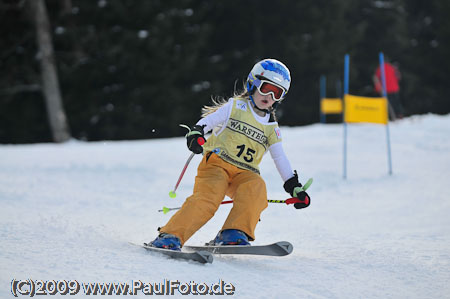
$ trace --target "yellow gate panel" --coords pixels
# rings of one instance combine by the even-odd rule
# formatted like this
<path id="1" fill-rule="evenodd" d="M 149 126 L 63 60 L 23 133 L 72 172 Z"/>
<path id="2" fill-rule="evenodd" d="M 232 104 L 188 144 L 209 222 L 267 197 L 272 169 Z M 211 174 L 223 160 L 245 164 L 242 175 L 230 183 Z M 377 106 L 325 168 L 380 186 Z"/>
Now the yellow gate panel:
<path id="1" fill-rule="evenodd" d="M 339 114 L 343 112 L 343 108 L 342 99 L 340 98 L 322 98 L 320 104 L 321 102 L 321 113 L 324 114 Z"/>
<path id="2" fill-rule="evenodd" d="M 382 97 L 365 97 L 357 96 L 346 94 L 344 97 L 345 106 L 344 117 L 344 121 L 348 123 L 356 123 L 363 122 L 367 123 L 388 124 L 388 103 L 386 98 Z"/>

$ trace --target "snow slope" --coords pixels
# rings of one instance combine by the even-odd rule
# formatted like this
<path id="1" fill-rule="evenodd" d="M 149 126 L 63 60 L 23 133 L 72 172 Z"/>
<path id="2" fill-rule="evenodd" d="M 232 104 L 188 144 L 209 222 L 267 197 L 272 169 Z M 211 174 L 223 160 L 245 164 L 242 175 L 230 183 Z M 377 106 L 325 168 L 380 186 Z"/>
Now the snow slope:
<path id="1" fill-rule="evenodd" d="M 282 128 L 285 150 L 304 183 L 311 176 L 315 180 L 309 191 L 313 204 L 306 210 L 296 210 L 290 206 L 272 203 L 263 214 L 257 229 L 257 244 L 286 239 L 294 244 L 294 253 L 286 257 L 216 256 L 213 264 L 204 265 L 168 259 L 150 253 L 127 242 L 141 243 L 154 239 L 158 225 L 163 226 L 170 216 L 157 212 L 164 206 L 179 207 L 192 189 L 199 156 L 194 158 L 182 182 L 175 200 L 168 197 L 189 154 L 183 138 L 143 141 L 86 143 L 73 141 L 66 144 L 0 145 L 0 298 L 11 298 L 11 280 L 76 280 L 80 282 L 129 282 L 136 281 L 161 283 L 165 280 L 213 284 L 221 280 L 234 285 L 236 298 L 450 298 L 450 116 L 425 115 L 412 117 L 390 124 L 394 175 L 387 175 L 385 128 L 378 125 L 350 125 L 348 132 L 348 180 L 342 180 L 342 125 L 315 125 L 297 128 Z M 269 156 L 262 161 L 261 172 L 267 183 L 269 198 L 282 199 L 287 197 L 274 165 Z M 189 244 L 200 244 L 213 238 L 224 221 L 231 206 L 223 205 L 214 218 L 189 240 Z M 84 296 L 82 289 L 75 298 Z M 173 297 L 187 297 L 176 293 Z"/>

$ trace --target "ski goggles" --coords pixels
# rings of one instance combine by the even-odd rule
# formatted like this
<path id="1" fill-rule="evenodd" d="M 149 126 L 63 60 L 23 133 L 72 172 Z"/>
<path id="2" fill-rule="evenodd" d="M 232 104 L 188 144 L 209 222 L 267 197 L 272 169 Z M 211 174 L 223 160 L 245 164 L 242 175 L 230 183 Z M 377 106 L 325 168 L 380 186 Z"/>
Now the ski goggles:
<path id="1" fill-rule="evenodd" d="M 281 101 L 284 97 L 286 94 L 285 89 L 279 85 L 267 80 L 255 80 L 255 85 L 260 93 L 260 94 L 265 95 L 272 94 L 274 101 Z"/>

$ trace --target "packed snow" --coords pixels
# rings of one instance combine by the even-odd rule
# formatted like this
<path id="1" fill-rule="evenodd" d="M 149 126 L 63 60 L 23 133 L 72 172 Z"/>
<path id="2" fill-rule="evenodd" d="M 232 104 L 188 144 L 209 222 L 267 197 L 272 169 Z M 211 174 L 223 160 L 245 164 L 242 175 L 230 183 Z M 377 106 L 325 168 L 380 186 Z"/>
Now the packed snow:
<path id="1" fill-rule="evenodd" d="M 312 176 L 314 182 L 308 191 L 313 201 L 308 209 L 298 210 L 284 204 L 270 204 L 261 217 L 254 245 L 283 240 L 290 241 L 294 247 L 293 254 L 284 257 L 238 256 L 215 256 L 212 265 L 170 259 L 129 244 L 148 242 L 156 237 L 158 227 L 164 225 L 172 215 L 158 212 L 163 206 L 178 207 L 191 192 L 200 156 L 193 158 L 174 199 L 169 196 L 189 155 L 183 137 L 157 140 L 111 142 L 72 142 L 61 144 L 0 145 L 0 298 L 10 298 L 13 281 L 59 281 L 132 283 L 137 282 L 160 284 L 167 280 L 209 286 L 222 281 L 234 287 L 234 296 L 238 298 L 450 298 L 450 116 L 425 115 L 409 117 L 389 124 L 394 174 L 388 175 L 386 131 L 383 125 L 357 124 L 348 126 L 348 177 L 344 181 L 342 174 L 343 124 L 319 124 L 303 127 L 282 127 L 285 151 L 303 183 Z M 269 155 L 261 163 L 261 173 L 267 184 L 269 199 L 283 199 L 289 197 L 282 188 L 283 183 Z M 230 209 L 230 205 L 222 205 L 212 220 L 188 240 L 188 244 L 202 244 L 216 236 Z M 26 285 L 22 290 L 18 297 L 28 297 Z M 82 286 L 75 297 L 86 296 Z M 172 297 L 187 297 L 176 291 Z M 134 298 L 145 297 L 141 291 Z"/>

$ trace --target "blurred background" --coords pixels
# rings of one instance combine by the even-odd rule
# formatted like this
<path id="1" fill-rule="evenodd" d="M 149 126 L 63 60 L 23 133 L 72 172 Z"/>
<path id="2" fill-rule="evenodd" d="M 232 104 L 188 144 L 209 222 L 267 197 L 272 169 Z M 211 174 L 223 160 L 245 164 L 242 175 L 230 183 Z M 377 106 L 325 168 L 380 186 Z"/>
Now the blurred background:
<path id="1" fill-rule="evenodd" d="M 350 93 L 365 96 L 376 96 L 373 85 L 372 76 L 378 64 L 378 54 L 381 50 L 387 59 L 397 66 L 402 75 L 400 96 L 407 115 L 429 113 L 445 114 L 450 112 L 450 0 L 296 0 L 261 1 L 152 0 L 144 1 L 124 0 L 0 0 L 0 143 L 62 142 L 72 138 L 88 141 L 144 139 L 181 136 L 186 132 L 178 124 L 194 124 L 200 117 L 200 108 L 211 103 L 211 96 L 231 97 L 235 89 L 240 90 L 253 64 L 264 58 L 277 58 L 291 69 L 292 85 L 287 98 L 278 110 L 279 124 L 287 126 L 298 126 L 319 122 L 319 81 L 321 74 L 327 77 L 327 96 L 338 96 L 337 84 L 342 81 L 345 53 L 350 54 Z"/>

